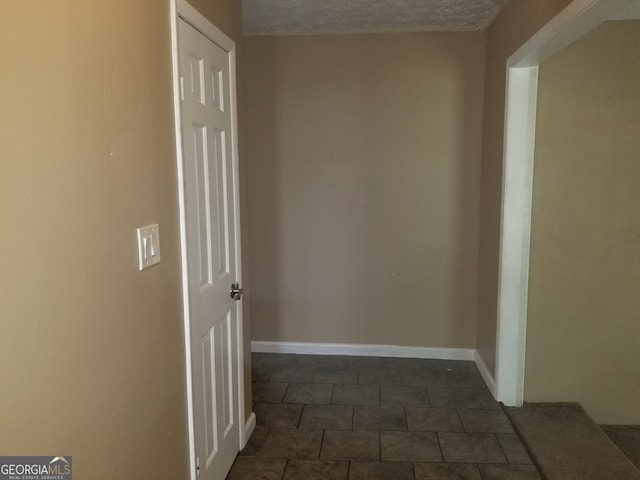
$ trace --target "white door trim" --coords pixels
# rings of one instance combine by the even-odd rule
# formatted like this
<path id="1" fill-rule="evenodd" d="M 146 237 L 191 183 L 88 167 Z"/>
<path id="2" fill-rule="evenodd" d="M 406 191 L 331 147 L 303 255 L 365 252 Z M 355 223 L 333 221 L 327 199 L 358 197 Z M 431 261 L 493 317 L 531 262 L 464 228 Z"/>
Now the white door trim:
<path id="1" fill-rule="evenodd" d="M 582 36 L 613 15 L 631 4 L 635 0 L 574 0 L 561 12 L 507 60 L 502 209 L 501 229 L 495 378 L 497 399 L 509 406 L 521 406 L 524 398 L 525 364 L 530 242 L 531 232 L 532 196 L 538 79 L 538 66 L 557 52 Z"/>
<path id="2" fill-rule="evenodd" d="M 195 440 L 190 332 L 189 285 L 187 258 L 187 243 L 185 182 L 183 167 L 182 136 L 180 105 L 181 91 L 179 69 L 178 38 L 178 21 L 180 17 L 229 54 L 231 67 L 230 72 L 230 80 L 232 136 L 232 156 L 234 167 L 234 215 L 235 220 L 234 230 L 237 244 L 241 245 L 240 213 L 238 162 L 236 68 L 236 55 L 235 42 L 211 23 L 185 0 L 170 0 L 170 9 L 174 119 L 176 146 L 180 238 L 182 295 L 184 326 L 186 374 L 186 388 L 190 462 L 190 479 L 196 480 L 195 455 Z M 239 429 L 240 449 L 244 448 L 255 423 L 254 415 L 246 419 L 244 381 L 244 335 L 243 320 L 238 323 L 237 361 Z M 241 249 L 236 247 L 236 267 L 235 277 L 242 286 L 241 257 Z M 238 302 L 238 318 L 243 319 L 242 310 L 242 302 Z"/>

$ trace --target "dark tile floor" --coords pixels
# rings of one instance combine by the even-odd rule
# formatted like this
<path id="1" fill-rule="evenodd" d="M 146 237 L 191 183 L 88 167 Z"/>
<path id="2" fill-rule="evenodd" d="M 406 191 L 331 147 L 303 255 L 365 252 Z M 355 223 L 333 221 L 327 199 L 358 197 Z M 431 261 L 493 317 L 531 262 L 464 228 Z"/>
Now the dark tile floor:
<path id="1" fill-rule="evenodd" d="M 506 408 L 505 412 L 526 441 L 530 452 L 537 460 L 537 464 L 548 480 L 640 480 L 640 473 L 630 460 L 607 436 L 599 426 L 595 424 L 582 407 L 576 403 L 527 403 L 521 408 Z"/>
<path id="2" fill-rule="evenodd" d="M 603 430 L 614 443 L 634 464 L 640 471 L 640 426 L 601 426 Z"/>
<path id="3" fill-rule="evenodd" d="M 253 354 L 253 396 L 257 425 L 248 445 L 239 455 L 228 476 L 228 480 L 379 480 L 536 480 L 541 478 L 500 405 L 493 400 L 473 362 L 367 357 Z"/>

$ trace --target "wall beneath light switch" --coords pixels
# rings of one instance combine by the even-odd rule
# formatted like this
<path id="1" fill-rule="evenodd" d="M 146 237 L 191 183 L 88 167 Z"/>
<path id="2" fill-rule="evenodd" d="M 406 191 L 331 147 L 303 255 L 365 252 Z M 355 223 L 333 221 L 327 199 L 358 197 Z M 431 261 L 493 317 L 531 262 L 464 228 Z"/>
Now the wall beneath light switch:
<path id="1" fill-rule="evenodd" d="M 0 23 L 0 260 L 0 451 L 4 456 L 63 452 L 74 456 L 74 477 L 101 480 L 120 478 L 188 479 L 189 473 L 185 365 L 181 293 L 177 189 L 171 73 L 170 17 L 169 1 L 139 0 L 28 2 L 13 0 L 4 2 Z M 137 269 L 136 227 L 158 222 L 162 235 L 162 263 L 142 272 Z M 209 2 L 204 13 L 237 41 L 240 22 L 239 1 Z M 250 388 L 246 400 L 251 406 Z"/>

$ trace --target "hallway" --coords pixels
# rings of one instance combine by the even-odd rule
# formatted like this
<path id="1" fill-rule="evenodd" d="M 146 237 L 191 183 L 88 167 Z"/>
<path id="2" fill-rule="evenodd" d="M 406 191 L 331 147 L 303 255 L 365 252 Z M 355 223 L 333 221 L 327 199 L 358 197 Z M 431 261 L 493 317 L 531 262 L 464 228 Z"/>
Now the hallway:
<path id="1" fill-rule="evenodd" d="M 450 480 L 604 480 L 610 478 L 625 480 L 640 480 L 640 427 L 598 427 L 578 404 L 527 404 L 522 409 L 505 408 L 493 399 L 473 362 L 398 358 L 252 353 L 254 411 L 257 417 L 257 425 L 246 447 L 237 458 L 226 480 Z"/>
<path id="2" fill-rule="evenodd" d="M 228 480 L 261 479 L 403 480 L 532 480 L 541 478 L 500 405 L 494 401 L 473 362 L 394 358 L 268 354 L 254 353 L 252 357 L 254 410 L 257 417 L 257 426 L 247 446 L 241 453 L 228 476 Z"/>

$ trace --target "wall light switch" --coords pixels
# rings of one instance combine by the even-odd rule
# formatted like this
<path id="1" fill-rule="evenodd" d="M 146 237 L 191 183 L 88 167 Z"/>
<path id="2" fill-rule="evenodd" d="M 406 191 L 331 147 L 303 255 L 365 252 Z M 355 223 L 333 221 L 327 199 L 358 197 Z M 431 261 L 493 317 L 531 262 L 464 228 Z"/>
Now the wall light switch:
<path id="1" fill-rule="evenodd" d="M 160 262 L 160 249 L 159 228 L 158 224 L 154 224 L 145 227 L 137 228 L 138 254 L 138 267 L 140 271 Z"/>

